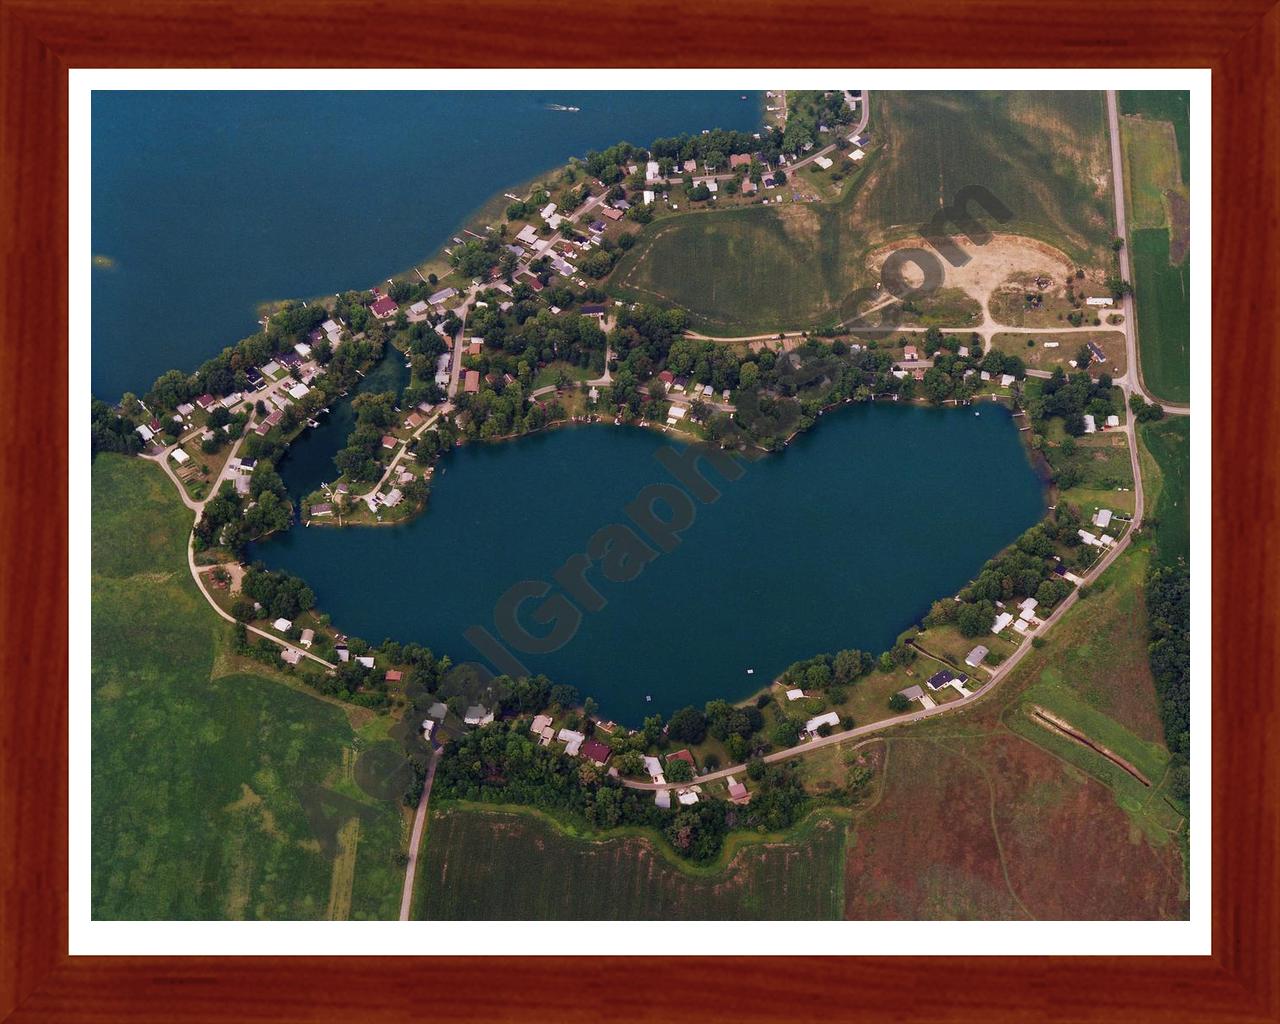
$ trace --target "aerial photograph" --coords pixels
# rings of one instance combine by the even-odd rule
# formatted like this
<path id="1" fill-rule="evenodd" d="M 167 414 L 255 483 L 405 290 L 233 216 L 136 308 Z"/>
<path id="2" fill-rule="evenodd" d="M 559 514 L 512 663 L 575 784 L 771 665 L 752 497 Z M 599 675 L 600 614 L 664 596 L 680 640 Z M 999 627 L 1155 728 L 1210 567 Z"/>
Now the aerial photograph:
<path id="1" fill-rule="evenodd" d="M 90 910 L 94 921 L 1188 921 L 1192 897 L 1191 744 L 1191 94 L 1177 91 L 920 91 L 841 87 L 823 90 L 605 91 L 94 90 L 90 107 L 91 328 L 89 401 Z"/>

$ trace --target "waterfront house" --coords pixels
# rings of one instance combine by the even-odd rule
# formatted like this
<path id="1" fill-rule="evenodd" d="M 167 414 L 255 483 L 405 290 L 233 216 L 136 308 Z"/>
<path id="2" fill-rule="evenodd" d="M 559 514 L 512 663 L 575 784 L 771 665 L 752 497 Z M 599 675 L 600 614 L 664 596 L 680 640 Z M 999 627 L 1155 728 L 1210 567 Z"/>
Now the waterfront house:
<path id="1" fill-rule="evenodd" d="M 789 702 L 792 701 L 803 699 L 805 695 L 803 690 L 799 688 L 792 688 L 787 690 L 785 694 Z"/>
<path id="2" fill-rule="evenodd" d="M 397 303 L 389 297 L 383 297 L 378 299 L 369 307 L 372 314 L 378 319 L 386 319 L 392 316 L 398 309 Z"/>
<path id="3" fill-rule="evenodd" d="M 685 761 L 696 773 L 696 763 L 693 756 L 688 749 L 682 749 L 665 756 L 665 760 L 669 763 L 674 760 L 680 760 Z"/>
<path id="4" fill-rule="evenodd" d="M 661 763 L 656 756 L 642 755 L 643 762 L 652 782 L 661 784 L 665 781 Z"/>
<path id="5" fill-rule="evenodd" d="M 314 642 L 315 634 L 314 629 L 308 628 L 302 630 L 299 639 L 299 643 L 305 647 L 310 648 Z"/>
<path id="6" fill-rule="evenodd" d="M 273 622 L 273 628 L 280 632 L 287 632 L 292 626 L 292 621 L 282 617 L 281 617 Z"/>
<path id="7" fill-rule="evenodd" d="M 1001 377 L 1000 383 L 1002 387 L 1009 387 L 1014 382 L 1015 378 L 1012 374 L 1003 374 Z"/>
<path id="8" fill-rule="evenodd" d="M 753 158 L 748 154 L 730 154 L 729 161 L 730 168 L 736 168 L 742 166 L 750 166 Z"/>
<path id="9" fill-rule="evenodd" d="M 580 732 L 562 727 L 557 734 L 557 739 L 566 742 L 565 753 L 573 756 L 577 756 L 581 745 L 585 740 L 585 736 Z"/>
<path id="10" fill-rule="evenodd" d="M 397 438 L 392 435 L 384 435 L 381 440 L 381 445 L 384 450 L 393 450 L 397 445 L 399 443 Z"/>
<path id="11" fill-rule="evenodd" d="M 358 664 L 367 669 L 374 669 L 375 657 L 366 655 L 367 656 L 357 656 L 356 660 Z"/>
<path id="12" fill-rule="evenodd" d="M 464 718 L 465 724 L 476 727 L 481 727 L 490 724 L 494 719 L 494 713 L 485 708 L 483 705 L 476 705 L 468 708 L 465 713 Z"/>
<path id="13" fill-rule="evenodd" d="M 200 396 L 196 400 L 196 405 L 206 411 L 210 410 L 216 402 L 215 397 L 207 393 Z"/>
<path id="14" fill-rule="evenodd" d="M 410 317 L 417 318 L 425 317 L 429 312 L 429 306 L 427 302 L 420 300 L 411 305 L 408 310 Z"/>
<path id="15" fill-rule="evenodd" d="M 1012 614 L 1007 612 L 1003 612 L 995 617 L 991 631 L 994 634 L 999 634 L 1003 629 L 1007 628 L 1014 618 Z"/>
<path id="16" fill-rule="evenodd" d="M 611 748 L 605 744 L 595 739 L 587 739 L 581 744 L 580 749 L 581 756 L 585 757 L 599 765 L 604 766 L 613 754 Z"/>
<path id="17" fill-rule="evenodd" d="M 381 501 L 384 506 L 388 508 L 394 508 L 403 500 L 403 494 L 398 488 L 394 488 L 390 491 L 381 497 Z"/>
<path id="18" fill-rule="evenodd" d="M 517 240 L 527 245 L 531 246 L 539 240 L 537 231 L 531 224 L 527 224 L 516 236 Z"/>
<path id="19" fill-rule="evenodd" d="M 301 382 L 298 382 L 288 389 L 288 394 L 295 400 L 303 398 L 309 391 L 307 385 Z"/>
<path id="20" fill-rule="evenodd" d="M 439 306 L 458 294 L 455 288 L 451 287 L 446 287 L 429 296 L 427 301 L 434 306 Z"/>
<path id="21" fill-rule="evenodd" d="M 393 683 L 401 682 L 402 678 L 402 673 L 397 670 L 388 670 L 385 674 L 384 678 L 386 682 Z"/>
<path id="22" fill-rule="evenodd" d="M 319 517 L 332 515 L 334 510 L 333 505 L 329 503 L 320 503 L 315 505 L 311 506 L 310 513 L 312 517 Z"/>
<path id="23" fill-rule="evenodd" d="M 179 415 L 185 418 L 190 416 L 195 412 L 195 407 L 190 403 L 182 403 L 178 405 L 176 410 Z"/>
<path id="24" fill-rule="evenodd" d="M 140 435 L 145 443 L 150 442 L 156 434 L 147 424 L 140 424 L 135 429 Z"/>

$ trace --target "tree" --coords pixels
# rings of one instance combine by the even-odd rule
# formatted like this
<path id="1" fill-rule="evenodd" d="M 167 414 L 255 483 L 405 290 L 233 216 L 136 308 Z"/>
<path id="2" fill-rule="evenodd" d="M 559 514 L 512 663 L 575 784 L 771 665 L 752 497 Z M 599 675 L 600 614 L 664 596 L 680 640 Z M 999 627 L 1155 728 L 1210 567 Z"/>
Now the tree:
<path id="1" fill-rule="evenodd" d="M 933 403 L 940 404 L 952 395 L 954 388 L 954 383 L 950 375 L 939 366 L 934 366 L 925 371 L 923 382 L 925 396 Z"/>
<path id="2" fill-rule="evenodd" d="M 692 706 L 688 706 L 673 713 L 668 725 L 668 734 L 672 739 L 693 744 L 700 743 L 705 737 L 707 729 L 706 717 L 700 709 Z"/>
<path id="3" fill-rule="evenodd" d="M 901 713 L 907 711 L 910 706 L 910 701 L 901 692 L 896 692 L 890 697 L 888 703 L 890 710 L 896 713 Z"/>
<path id="4" fill-rule="evenodd" d="M 667 781 L 677 783 L 693 781 L 693 770 L 686 760 L 679 758 L 666 758 L 664 772 Z"/>

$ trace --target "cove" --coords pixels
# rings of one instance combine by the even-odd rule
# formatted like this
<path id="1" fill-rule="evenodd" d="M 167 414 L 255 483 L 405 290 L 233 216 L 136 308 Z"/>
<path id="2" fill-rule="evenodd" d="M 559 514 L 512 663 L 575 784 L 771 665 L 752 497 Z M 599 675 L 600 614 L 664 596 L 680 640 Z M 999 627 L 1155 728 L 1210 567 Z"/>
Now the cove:
<path id="1" fill-rule="evenodd" d="M 608 583 L 594 569 L 588 576 L 608 601 L 601 611 L 584 615 L 574 639 L 550 655 L 519 655 L 525 665 L 595 697 L 604 715 L 636 727 L 644 716 L 715 698 L 740 699 L 767 683 L 793 660 L 850 646 L 880 653 L 926 612 L 933 600 L 957 592 L 985 562 L 1044 515 L 1044 495 L 1009 413 L 999 406 L 951 409 L 866 404 L 831 411 L 783 452 L 748 463 L 740 479 L 728 483 L 706 468 L 722 496 L 702 505 L 674 551 L 660 555 L 629 583 Z M 467 445 L 441 461 L 427 512 L 402 527 L 299 528 L 255 546 L 249 558 L 304 577 L 337 627 L 377 643 L 386 637 L 423 643 L 459 662 L 479 658 L 462 633 L 476 623 L 495 633 L 494 606 L 511 585 L 528 580 L 554 582 L 554 572 L 606 524 L 628 522 L 623 510 L 645 486 L 674 481 L 655 456 L 672 442 L 650 430 L 594 425 L 559 429 L 505 443 Z M 535 636 L 547 631 L 530 620 L 540 602 L 530 601 L 521 620 Z"/>
<path id="2" fill-rule="evenodd" d="M 92 389 L 110 402 L 126 390 L 143 394 L 160 374 L 172 368 L 191 369 L 257 329 L 257 303 L 370 287 L 437 252 L 480 205 L 568 160 L 625 140 L 644 147 L 657 138 L 714 128 L 755 131 L 760 127 L 763 94 L 731 92 L 451 91 L 94 91 L 91 106 L 92 248 L 108 261 L 92 269 Z"/>
<path id="3" fill-rule="evenodd" d="M 333 461 L 337 453 L 344 448 L 356 422 L 356 415 L 352 402 L 355 396 L 367 393 L 394 392 L 398 400 L 410 378 L 403 353 L 388 343 L 382 357 L 347 397 L 330 406 L 330 412 L 321 418 L 317 427 L 306 430 L 290 445 L 277 468 L 291 499 L 297 504 L 303 496 L 319 488 L 322 483 L 334 481 L 339 475 Z"/>

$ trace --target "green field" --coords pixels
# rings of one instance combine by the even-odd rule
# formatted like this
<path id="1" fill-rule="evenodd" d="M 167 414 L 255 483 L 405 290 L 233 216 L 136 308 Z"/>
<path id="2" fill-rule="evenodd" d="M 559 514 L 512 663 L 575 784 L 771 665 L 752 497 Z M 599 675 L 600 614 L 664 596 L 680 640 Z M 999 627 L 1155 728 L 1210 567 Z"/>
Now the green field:
<path id="1" fill-rule="evenodd" d="M 1127 202 L 1127 224 L 1129 231 L 1170 226 L 1166 196 L 1170 191 L 1186 195 L 1180 172 L 1175 131 L 1169 122 L 1135 118 L 1125 118 L 1121 120 Z"/>
<path id="2" fill-rule="evenodd" d="M 1130 253 L 1133 269 L 1138 331 L 1143 382 L 1155 398 L 1175 404 L 1187 404 L 1190 399 L 1190 256 L 1177 266 L 1169 265 L 1170 235 L 1168 229 L 1145 229 L 1130 233 Z"/>
<path id="3" fill-rule="evenodd" d="M 1190 131 L 1189 127 L 1190 93 L 1186 91 L 1121 91 L 1118 95 L 1120 113 L 1140 116 L 1151 119 L 1171 122 L 1176 133 L 1182 181 L 1190 184 Z"/>
<path id="4" fill-rule="evenodd" d="M 694 872 L 671 861 L 646 835 L 626 835 L 593 841 L 565 834 L 552 822 L 531 812 L 508 812 L 454 805 L 433 811 L 415 895 L 415 919 L 666 920 L 838 919 L 841 915 L 845 824 L 825 815 L 813 815 L 782 842 L 751 843 L 741 847 L 724 868 Z"/>
<path id="5" fill-rule="evenodd" d="M 1189 559 L 1190 527 L 1190 417 L 1176 417 L 1139 427 L 1142 442 L 1157 462 L 1161 479 L 1158 497 L 1150 506 L 1155 519 L 1156 557 L 1160 562 L 1172 562 L 1179 558 Z"/>
<path id="6" fill-rule="evenodd" d="M 869 251 L 883 243 L 917 235 L 946 200 L 968 185 L 982 185 L 1013 211 L 1010 222 L 995 225 L 1003 233 L 1028 235 L 1057 247 L 1085 266 L 1101 262 L 1112 234 L 1104 112 L 1100 93 L 878 93 L 871 130 L 876 142 L 839 200 L 830 203 L 761 205 L 664 217 L 646 230 L 639 244 L 620 261 L 609 286 L 616 296 L 631 300 L 664 302 L 688 309 L 694 329 L 723 336 L 765 333 L 847 319 L 854 311 L 854 290 L 876 283 L 865 263 Z"/>
<path id="7" fill-rule="evenodd" d="M 394 918 L 398 909 L 403 820 L 395 802 L 370 800 L 350 781 L 358 742 L 343 709 L 267 678 L 254 664 L 230 655 L 230 628 L 211 611 L 188 574 L 185 547 L 191 519 L 161 469 L 140 460 L 105 454 L 95 458 L 92 479 L 92 909 L 96 919 L 245 919 Z"/>
<path id="8" fill-rule="evenodd" d="M 781 331 L 831 318 L 852 289 L 858 273 L 857 262 L 866 248 L 864 237 L 849 222 L 845 203 L 751 207 L 671 218 L 646 230 L 643 241 L 621 260 L 612 280 L 615 293 L 638 301 L 655 301 L 682 306 L 690 311 L 693 327 L 713 333 L 742 334 Z"/>

